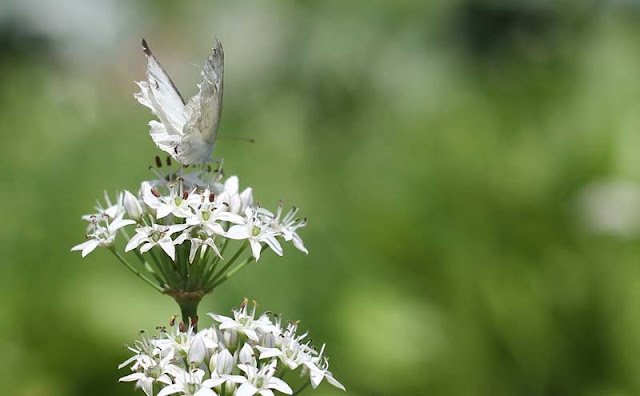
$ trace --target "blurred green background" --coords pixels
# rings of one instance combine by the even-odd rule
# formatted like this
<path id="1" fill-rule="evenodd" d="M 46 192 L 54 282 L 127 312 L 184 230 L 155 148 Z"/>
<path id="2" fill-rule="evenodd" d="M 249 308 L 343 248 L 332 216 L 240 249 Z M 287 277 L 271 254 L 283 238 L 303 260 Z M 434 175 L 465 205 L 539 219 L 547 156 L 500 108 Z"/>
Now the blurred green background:
<path id="1" fill-rule="evenodd" d="M 83 241 L 84 225 L 80 218 L 106 190 L 137 189 L 157 151 L 148 135 L 149 112 L 131 97 L 146 68 L 139 41 L 144 36 L 186 97 L 194 94 L 200 66 L 217 34 L 226 48 L 225 102 L 220 135 L 254 137 L 255 145 L 221 139 L 216 153 L 265 206 L 274 208 L 279 198 L 301 207 L 310 225 L 300 233 L 311 253 L 307 257 L 290 247 L 282 260 L 270 253 L 205 299 L 200 311 L 228 312 L 246 296 L 310 329 L 316 344 L 327 341 L 333 374 L 355 395 L 640 395 L 640 2 L 631 0 L 582 2 L 358 1 L 271 2 L 75 0 L 5 0 L 0 6 L 1 239 L 0 306 L 1 393 L 8 395 L 135 395 L 131 384 L 117 384 L 117 365 L 129 355 L 121 346 L 135 338 L 139 329 L 152 329 L 179 311 L 170 298 L 152 291 L 101 249 L 84 259 L 68 249 Z M 313 395 L 341 395 L 324 383 Z"/>

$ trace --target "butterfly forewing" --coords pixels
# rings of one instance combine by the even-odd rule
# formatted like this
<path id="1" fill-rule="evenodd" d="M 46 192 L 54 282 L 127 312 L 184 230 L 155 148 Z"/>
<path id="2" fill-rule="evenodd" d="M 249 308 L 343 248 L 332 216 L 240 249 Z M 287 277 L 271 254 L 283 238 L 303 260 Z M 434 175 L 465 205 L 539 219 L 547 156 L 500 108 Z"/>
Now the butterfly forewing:
<path id="1" fill-rule="evenodd" d="M 142 45 L 148 61 L 147 70 L 148 89 L 150 90 L 150 98 L 155 108 L 156 112 L 161 114 L 156 114 L 166 126 L 175 129 L 177 133 L 185 122 L 184 111 L 185 103 L 172 80 L 164 70 L 151 51 L 144 39 Z"/>

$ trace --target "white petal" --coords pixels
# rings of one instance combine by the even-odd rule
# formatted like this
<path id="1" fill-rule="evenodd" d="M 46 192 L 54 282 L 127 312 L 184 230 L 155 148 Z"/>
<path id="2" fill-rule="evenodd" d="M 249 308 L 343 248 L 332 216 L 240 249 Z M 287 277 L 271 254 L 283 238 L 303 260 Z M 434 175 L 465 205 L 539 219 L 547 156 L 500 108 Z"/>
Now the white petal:
<path id="1" fill-rule="evenodd" d="M 125 248 L 125 252 L 131 251 L 132 250 L 139 246 L 140 244 L 146 236 L 145 233 L 138 232 L 130 239 Z"/>
<path id="2" fill-rule="evenodd" d="M 171 385 L 162 389 L 157 395 L 158 396 L 164 396 L 183 391 L 183 387 L 178 385 Z"/>
<path id="3" fill-rule="evenodd" d="M 238 389 L 236 392 L 235 396 L 251 396 L 257 393 L 258 389 L 254 386 L 249 383 L 243 383 Z"/>
<path id="4" fill-rule="evenodd" d="M 273 237 L 268 237 L 264 239 L 264 241 L 274 252 L 280 256 L 283 256 L 283 251 L 282 247 L 278 241 Z"/>
<path id="5" fill-rule="evenodd" d="M 225 236 L 230 239 L 245 239 L 249 238 L 250 234 L 247 226 L 245 225 L 235 225 L 230 227 L 228 231 L 226 232 Z"/>
<path id="6" fill-rule="evenodd" d="M 171 259 L 175 261 L 175 247 L 173 243 L 170 238 L 162 238 L 158 243 L 160 246 L 167 254 Z"/>
<path id="7" fill-rule="evenodd" d="M 129 219 L 120 219 L 122 220 L 117 220 L 112 222 L 109 227 L 110 231 L 115 231 L 125 226 L 135 224 L 137 223 L 133 220 Z"/>
<path id="8" fill-rule="evenodd" d="M 137 359 L 138 359 L 138 356 L 134 356 L 121 363 L 118 367 L 118 369 L 121 369 Z"/>
<path id="9" fill-rule="evenodd" d="M 282 351 L 276 348 L 265 348 L 258 346 L 257 348 L 263 352 L 259 355 L 259 359 L 264 359 L 282 356 Z"/>
<path id="10" fill-rule="evenodd" d="M 189 349 L 187 357 L 189 363 L 196 363 L 197 365 L 201 364 L 204 360 L 206 352 L 206 348 L 202 339 L 202 333 L 198 333 L 196 336 Z"/>
<path id="11" fill-rule="evenodd" d="M 203 382 L 202 381 L 202 386 L 209 388 L 212 388 L 222 384 L 226 382 L 226 379 L 222 378 L 210 378 L 212 379 L 208 379 Z"/>
<path id="12" fill-rule="evenodd" d="M 148 182 L 144 182 L 141 187 L 143 200 L 146 205 L 153 209 L 156 209 L 160 204 L 161 203 L 157 197 L 151 192 L 152 188 L 151 186 Z"/>
<path id="13" fill-rule="evenodd" d="M 306 254 L 308 254 L 308 251 L 304 245 L 302 240 L 297 233 L 293 233 L 292 237 L 292 241 L 295 247 Z"/>
<path id="14" fill-rule="evenodd" d="M 345 387 L 343 385 L 330 375 L 326 375 L 325 377 L 328 382 L 335 387 L 336 387 L 344 391 L 346 391 Z"/>
<path id="15" fill-rule="evenodd" d="M 209 316 L 218 322 L 223 322 L 232 320 L 231 318 L 213 313 L 207 313 L 208 317 Z"/>
<path id="16" fill-rule="evenodd" d="M 173 206 L 162 203 L 157 207 L 157 211 L 156 215 L 157 219 L 160 219 L 165 217 L 170 214 L 171 214 L 174 209 L 174 207 Z"/>
<path id="17" fill-rule="evenodd" d="M 123 377 L 118 380 L 120 382 L 129 382 L 141 380 L 146 378 L 146 376 L 142 373 L 134 373 Z"/>
<path id="18" fill-rule="evenodd" d="M 217 396 L 217 395 L 213 390 L 209 388 L 204 387 L 200 389 L 193 395 L 196 396 Z"/>
<path id="19" fill-rule="evenodd" d="M 230 212 L 222 212 L 217 215 L 217 216 L 219 220 L 224 221 L 225 221 L 236 224 L 243 224 L 245 221 L 244 217 L 238 215 Z"/>
<path id="20" fill-rule="evenodd" d="M 324 377 L 324 373 L 321 371 L 317 369 L 310 369 L 309 372 L 311 383 L 311 384 L 314 389 L 318 387 Z"/>
<path id="21" fill-rule="evenodd" d="M 139 384 L 143 391 L 147 396 L 153 396 L 153 379 L 149 378 L 148 379 L 142 380 L 140 384 Z"/>
<path id="22" fill-rule="evenodd" d="M 97 246 L 97 242 L 94 240 L 88 240 L 71 248 L 71 251 L 81 251 L 85 249 L 88 246 L 93 243 L 96 243 L 96 247 Z"/>
<path id="23" fill-rule="evenodd" d="M 156 244 L 152 242 L 148 242 L 141 246 L 140 251 L 142 253 L 144 253 L 150 250 L 156 245 Z"/>
<path id="24" fill-rule="evenodd" d="M 232 195 L 232 196 L 238 193 L 239 187 L 239 180 L 237 176 L 231 176 L 225 181 L 224 186 L 225 191 Z"/>
<path id="25" fill-rule="evenodd" d="M 255 257 L 256 261 L 258 261 L 259 260 L 262 247 L 261 243 L 254 240 L 250 240 L 250 244 L 253 256 Z"/>
<path id="26" fill-rule="evenodd" d="M 226 379 L 232 382 L 237 383 L 245 383 L 249 380 L 243 376 L 237 375 L 221 375 L 221 377 Z"/>
<path id="27" fill-rule="evenodd" d="M 275 377 L 272 377 L 269 381 L 268 387 L 276 390 L 282 393 L 289 394 L 289 395 L 293 393 L 293 391 L 289 385 L 285 382 L 279 378 Z"/>
<path id="28" fill-rule="evenodd" d="M 90 253 L 97 247 L 99 246 L 99 241 L 95 240 L 90 240 L 84 247 L 81 254 L 83 258 L 84 257 L 86 256 Z"/>

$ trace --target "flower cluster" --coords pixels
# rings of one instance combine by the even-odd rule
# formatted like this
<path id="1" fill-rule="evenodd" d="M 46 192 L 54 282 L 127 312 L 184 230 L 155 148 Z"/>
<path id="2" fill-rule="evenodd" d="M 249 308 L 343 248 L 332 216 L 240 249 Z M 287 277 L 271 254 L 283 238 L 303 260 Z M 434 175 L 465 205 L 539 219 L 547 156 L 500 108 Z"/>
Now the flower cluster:
<path id="1" fill-rule="evenodd" d="M 127 225 L 138 223 L 135 234 L 127 243 L 125 252 L 139 247 L 142 254 L 155 246 L 159 247 L 175 262 L 176 246 L 188 241 L 190 245 L 189 261 L 193 262 L 199 249 L 203 256 L 209 247 L 221 259 L 220 244 L 216 240 L 227 239 L 248 241 L 256 261 L 259 257 L 265 245 L 282 257 L 283 250 L 279 239 L 292 242 L 297 249 L 308 253 L 296 229 L 306 226 L 306 221 L 295 217 L 298 211 L 295 207 L 283 215 L 283 202 L 279 203 L 276 214 L 254 203 L 251 187 L 240 192 L 238 179 L 235 175 L 222 182 L 222 172 L 205 167 L 186 173 L 187 167 L 181 167 L 176 173 L 172 172 L 168 161 L 169 172 L 165 176 L 155 170 L 160 179 L 142 182 L 139 194 L 135 195 L 127 191 L 118 195 L 115 205 L 108 202 L 108 209 L 97 208 L 100 212 L 82 217 L 90 223 L 86 242 L 76 246 L 71 250 L 81 250 L 84 257 L 98 246 L 113 247 L 117 230 Z M 158 167 L 162 168 L 159 158 L 157 158 Z M 123 219 L 126 214 L 130 219 Z"/>
<path id="2" fill-rule="evenodd" d="M 129 365 L 133 373 L 119 379 L 125 382 L 133 382 L 149 396 L 163 396 L 172 394 L 206 396 L 223 394 L 227 396 L 251 396 L 257 394 L 264 396 L 273 396 L 275 391 L 290 395 L 294 393 L 291 387 L 282 379 L 287 372 L 300 369 L 300 376 L 307 378 L 302 388 L 310 385 L 315 389 L 324 380 L 341 389 L 345 389 L 332 375 L 328 368 L 328 360 L 324 355 L 324 344 L 319 352 L 312 346 L 307 338 L 308 333 L 298 334 L 298 323 L 288 322 L 284 327 L 279 316 L 272 321 L 270 313 L 264 313 L 256 318 L 256 302 L 249 311 L 246 298 L 240 309 L 233 311 L 233 317 L 209 314 L 218 323 L 195 333 L 193 325 L 188 326 L 172 317 L 169 329 L 159 327 L 160 333 L 158 337 L 150 338 L 144 335 L 129 348 L 135 355 L 121 364 L 120 369 Z"/>
<path id="3" fill-rule="evenodd" d="M 274 213 L 254 202 L 252 188 L 240 190 L 238 178 L 234 175 L 225 179 L 220 168 L 214 169 L 209 165 L 183 166 L 173 167 L 171 160 L 167 157 L 166 165 L 156 156 L 156 167 L 151 167 L 157 178 L 153 180 L 143 182 L 137 195 L 127 191 L 117 194 L 117 199 L 113 203 L 106 197 L 106 208 L 98 204 L 96 213 L 82 217 L 88 222 L 87 241 L 71 248 L 81 251 L 83 257 L 99 247 L 109 248 L 128 268 L 160 291 L 175 290 L 188 291 L 201 290 L 207 293 L 227 278 L 225 273 L 246 248 L 250 247 L 251 256 L 231 271 L 233 273 L 252 260 L 258 260 L 266 247 L 281 257 L 283 254 L 282 242 L 290 242 L 303 253 L 308 252 L 296 230 L 306 225 L 306 219 L 297 218 L 298 209 L 294 207 L 286 212 L 281 201 Z M 134 267 L 116 248 L 116 236 L 120 233 L 126 240 L 124 252 L 134 251 L 141 262 L 142 271 Z M 229 260 L 223 254 L 230 241 L 242 241 L 237 251 Z M 130 235 L 124 227 L 136 224 L 135 232 Z M 222 261 L 226 264 L 216 273 L 216 266 Z M 144 275 L 144 271 L 151 273 L 151 279 Z"/>

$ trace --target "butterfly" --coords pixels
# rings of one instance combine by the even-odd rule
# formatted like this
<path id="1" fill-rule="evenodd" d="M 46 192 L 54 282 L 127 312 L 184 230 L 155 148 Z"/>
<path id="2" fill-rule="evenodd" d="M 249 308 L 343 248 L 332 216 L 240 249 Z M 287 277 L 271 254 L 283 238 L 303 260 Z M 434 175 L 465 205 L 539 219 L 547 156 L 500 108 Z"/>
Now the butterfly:
<path id="1" fill-rule="evenodd" d="M 186 103 L 171 79 L 154 56 L 146 41 L 142 39 L 142 47 L 147 59 L 147 81 L 135 82 L 142 90 L 133 96 L 143 105 L 149 108 L 158 119 L 149 122 L 151 136 L 157 147 L 166 152 L 183 165 L 207 163 L 210 159 L 215 145 L 221 116 L 223 89 L 224 55 L 222 45 L 216 38 L 212 54 L 207 58 L 201 73 L 202 80 L 197 86 L 199 91 Z"/>

